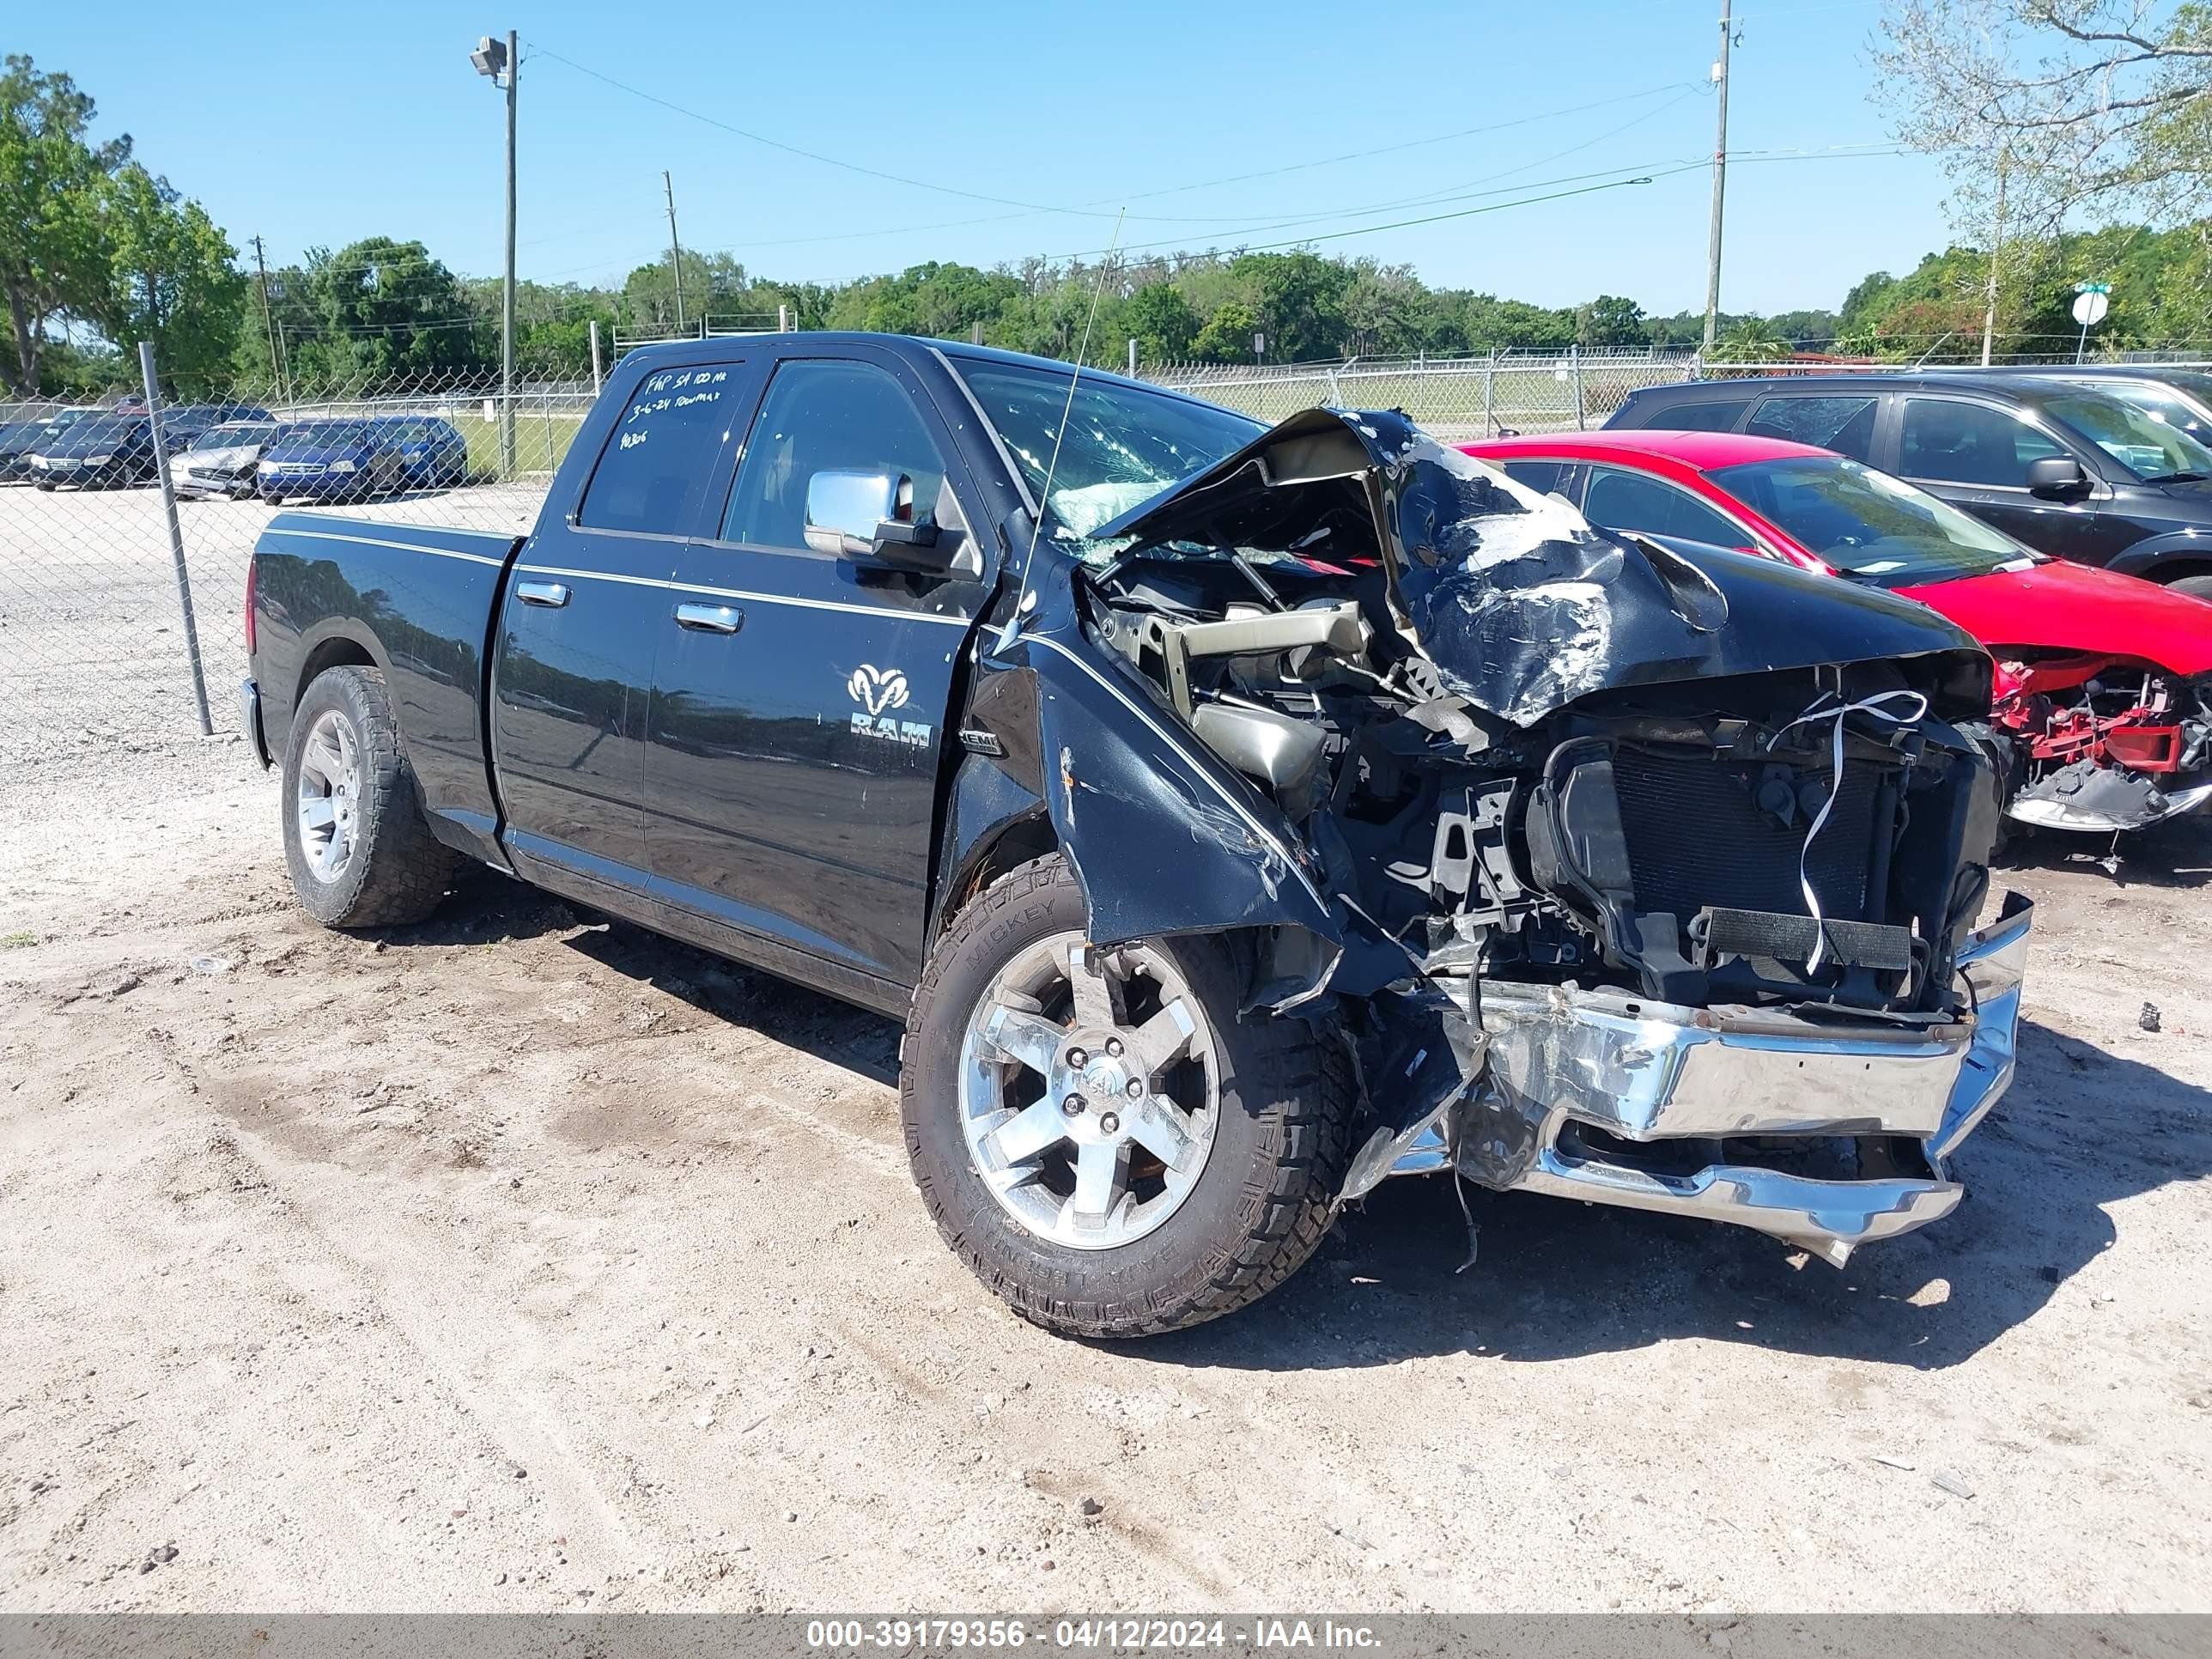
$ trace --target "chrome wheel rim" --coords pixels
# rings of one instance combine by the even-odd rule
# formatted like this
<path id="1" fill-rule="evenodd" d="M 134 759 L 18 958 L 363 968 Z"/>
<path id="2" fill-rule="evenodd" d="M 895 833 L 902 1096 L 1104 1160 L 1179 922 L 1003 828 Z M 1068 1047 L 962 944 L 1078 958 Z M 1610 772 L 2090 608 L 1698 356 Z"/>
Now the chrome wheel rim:
<path id="1" fill-rule="evenodd" d="M 338 879 L 349 864 L 357 842 L 362 785 L 359 744 L 350 720 L 337 709 L 324 712 L 313 724 L 301 752 L 295 800 L 297 826 L 301 849 L 315 878 L 325 884 Z"/>
<path id="2" fill-rule="evenodd" d="M 1194 994 L 1162 954 L 1144 944 L 1095 951 L 1079 933 L 1062 933 L 1024 950 L 998 974 L 969 1014 L 960 1057 L 958 1110 L 972 1164 L 999 1205 L 1030 1234 L 1069 1248 L 1096 1251 L 1125 1246 L 1154 1231 L 1188 1200 L 1212 1151 L 1218 1123 L 1220 1069 L 1216 1040 Z"/>

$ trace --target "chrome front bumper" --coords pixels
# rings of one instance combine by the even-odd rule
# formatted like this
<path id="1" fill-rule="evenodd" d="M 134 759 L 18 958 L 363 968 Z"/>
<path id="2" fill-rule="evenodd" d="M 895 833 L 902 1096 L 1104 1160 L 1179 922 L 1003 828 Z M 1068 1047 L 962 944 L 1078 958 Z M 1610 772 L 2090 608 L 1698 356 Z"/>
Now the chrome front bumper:
<path id="1" fill-rule="evenodd" d="M 2147 813 L 2124 818 L 2108 813 L 2087 810 L 2051 799 L 2015 797 L 2006 808 L 2008 817 L 2033 827 L 2095 833 L 2116 833 L 2141 829 L 2207 808 L 2212 802 L 2212 782 L 2160 795 L 2159 806 Z"/>
<path id="2" fill-rule="evenodd" d="M 1704 1010 L 1661 1004 L 1614 992 L 1485 983 L 1480 1005 L 1488 1060 L 1474 1087 L 1408 1138 L 1390 1174 L 1426 1173 L 1449 1167 L 1447 1119 L 1455 1108 L 1461 1172 L 1492 1186 L 1735 1223 L 1792 1242 L 1840 1266 L 1858 1244 L 1911 1231 L 1951 1212 L 1963 1194 L 1944 1163 L 2002 1096 L 2014 1075 L 2021 979 L 2033 906 L 2014 894 L 1997 921 L 1969 939 L 1958 963 L 1972 1012 L 1947 1026 L 1905 1030 L 1867 1021 L 1821 1022 L 1748 1010 Z M 1819 1180 L 1720 1156 L 1729 1138 L 1892 1137 L 1917 1143 L 1928 1173 L 1848 1180 Z M 1714 1159 L 1685 1173 L 1638 1166 L 1632 1152 L 1671 1141 L 1674 1165 L 1709 1149 Z M 1586 1129 L 1627 1147 L 1611 1155 L 1589 1141 Z"/>

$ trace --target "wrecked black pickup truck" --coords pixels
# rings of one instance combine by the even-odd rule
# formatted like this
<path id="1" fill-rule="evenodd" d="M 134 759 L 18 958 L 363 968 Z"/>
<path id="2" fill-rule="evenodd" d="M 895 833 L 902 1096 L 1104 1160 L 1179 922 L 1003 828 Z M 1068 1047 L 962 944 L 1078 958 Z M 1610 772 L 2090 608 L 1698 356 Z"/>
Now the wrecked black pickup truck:
<path id="1" fill-rule="evenodd" d="M 1999 791 L 1980 743 L 1992 665 L 1966 636 L 1924 607 L 1725 551 L 1609 535 L 1389 414 L 1311 410 L 1272 428 L 1162 389 L 960 344 L 811 333 L 660 345 L 623 359 L 523 539 L 294 513 L 270 522 L 249 580 L 246 729 L 282 766 L 283 841 L 301 903 L 330 927 L 399 925 L 428 914 L 461 854 L 646 927 L 905 1019 L 901 1109 L 914 1175 L 945 1238 L 1020 1313 L 1059 1332 L 1126 1337 L 1202 1322 L 1264 1294 L 1306 1260 L 1341 1206 L 1404 1172 L 1740 1224 L 1831 1261 L 1945 1215 L 1961 1197 L 1947 1161 L 2008 1084 L 2029 907 L 1987 891 Z"/>

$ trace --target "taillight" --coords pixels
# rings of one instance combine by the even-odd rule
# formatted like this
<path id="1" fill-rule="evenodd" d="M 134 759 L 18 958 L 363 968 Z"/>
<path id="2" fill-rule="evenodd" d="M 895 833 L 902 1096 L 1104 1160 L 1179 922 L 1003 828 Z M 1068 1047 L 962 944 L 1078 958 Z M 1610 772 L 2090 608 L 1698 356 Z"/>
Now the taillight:
<path id="1" fill-rule="evenodd" d="M 256 611 L 258 560 L 250 555 L 245 584 L 244 616 L 244 639 L 246 654 L 250 659 L 257 651 Z"/>

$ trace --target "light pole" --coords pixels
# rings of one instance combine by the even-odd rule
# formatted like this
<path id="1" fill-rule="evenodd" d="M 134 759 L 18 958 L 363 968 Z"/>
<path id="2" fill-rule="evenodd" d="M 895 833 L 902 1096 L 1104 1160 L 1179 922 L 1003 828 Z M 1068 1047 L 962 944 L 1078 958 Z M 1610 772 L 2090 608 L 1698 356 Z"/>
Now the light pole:
<path id="1" fill-rule="evenodd" d="M 516 86 L 519 67 L 518 34 L 510 29 L 503 44 L 493 37 L 483 37 L 470 59 L 478 72 L 504 86 L 506 99 L 506 208 L 504 283 L 502 298 L 501 451 L 502 478 L 513 478 L 516 469 L 514 397 L 514 344 L 516 287 Z"/>
<path id="2" fill-rule="evenodd" d="M 1709 231 L 1707 295 L 1702 349 L 1709 357 L 1716 346 L 1719 309 L 1728 123 L 1730 52 L 1732 35 L 1732 0 L 1723 0 L 1720 29 L 1720 51 L 1710 73 L 1717 91 L 1717 135 L 1713 166 Z"/>

